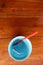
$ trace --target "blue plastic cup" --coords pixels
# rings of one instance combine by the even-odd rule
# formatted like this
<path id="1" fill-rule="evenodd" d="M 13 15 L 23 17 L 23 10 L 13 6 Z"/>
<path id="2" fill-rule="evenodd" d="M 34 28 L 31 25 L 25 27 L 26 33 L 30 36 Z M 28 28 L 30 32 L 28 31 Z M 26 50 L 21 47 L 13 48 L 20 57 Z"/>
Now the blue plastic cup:
<path id="1" fill-rule="evenodd" d="M 20 43 L 15 45 L 16 41 L 17 43 L 18 41 L 24 39 L 22 38 L 26 38 L 23 36 L 19 36 L 14 38 L 10 41 L 10 42 L 8 46 L 8 52 L 10 56 L 13 60 L 22 61 L 27 60 L 25 59 L 29 58 L 30 54 L 31 56 L 32 49 L 32 45 L 29 39 L 26 39 L 21 42 Z"/>

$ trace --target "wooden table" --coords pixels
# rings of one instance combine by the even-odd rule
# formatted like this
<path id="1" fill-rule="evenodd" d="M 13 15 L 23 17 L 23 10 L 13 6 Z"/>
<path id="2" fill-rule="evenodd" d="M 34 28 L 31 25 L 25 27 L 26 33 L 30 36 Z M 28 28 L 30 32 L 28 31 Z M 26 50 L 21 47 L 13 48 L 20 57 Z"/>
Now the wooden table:
<path id="1" fill-rule="evenodd" d="M 43 65 L 43 1 L 41 0 L 0 0 L 0 65 Z M 36 31 L 40 32 L 35 36 L 31 38 L 30 38 L 32 45 L 33 48 L 31 56 L 25 61 L 21 62 L 18 62 L 13 60 L 9 57 L 8 50 L 8 45 L 12 38 L 13 38 L 17 36 L 21 36 L 20 35 L 26 36 L 32 33 L 33 32 L 35 31 Z"/>

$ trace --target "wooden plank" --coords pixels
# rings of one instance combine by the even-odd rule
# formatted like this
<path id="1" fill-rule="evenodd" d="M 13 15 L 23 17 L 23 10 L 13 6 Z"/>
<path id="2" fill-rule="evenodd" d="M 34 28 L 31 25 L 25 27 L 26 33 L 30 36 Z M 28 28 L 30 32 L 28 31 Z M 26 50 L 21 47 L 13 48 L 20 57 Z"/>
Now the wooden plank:
<path id="1" fill-rule="evenodd" d="M 32 37 L 34 38 L 30 38 L 30 40 L 32 44 L 33 48 L 38 48 L 43 47 L 43 38 L 42 37 L 38 38 L 40 37 Z M 4 38 L 0 39 L 0 48 L 4 49 L 1 47 L 5 47 L 5 49 L 12 38 L 7 38 L 3 39 Z M 7 43 L 6 45 L 6 41 L 9 41 Z M 5 43 L 2 42 L 4 42 L 5 40 Z M 2 41 L 2 40 L 3 40 L 4 41 Z M 36 41 L 37 41 L 37 42 L 36 43 Z M 3 44 L 4 44 L 4 45 L 3 46 Z M 43 52 L 43 51 L 42 50 L 42 52 Z"/>
<path id="2" fill-rule="evenodd" d="M 43 11 L 43 1 L 39 1 L 41 0 L 37 1 L 34 2 L 33 0 L 32 2 L 30 1 L 28 2 L 27 0 L 26 2 L 24 1 L 20 2 L 22 1 L 13 1 L 15 0 L 11 1 L 9 0 L 8 2 L 7 0 L 3 3 L 1 0 L 0 4 L 1 2 L 0 11 L 0 17 L 3 16 L 3 17 L 6 16 L 25 16 L 29 17 L 27 16 L 31 17 L 34 16 L 39 17 Z"/>
<path id="3" fill-rule="evenodd" d="M 10 17 L 6 18 L 8 17 L 3 18 L 5 17 L 0 18 L 0 25 L 2 26 L 5 25 L 5 26 L 9 25 L 7 26 L 11 25 L 15 27 L 16 26 L 21 26 L 34 27 L 42 27 L 43 25 L 43 20 L 42 16 L 38 17 L 34 17 L 28 18 L 30 17 L 27 18 L 23 17 L 19 18 L 21 17 L 12 17 L 8 18 Z M 2 23 L 3 23 L 3 24 L 2 25 Z M 11 23 L 11 24 L 10 25 L 10 23 Z M 14 23 L 14 24 L 13 25 L 13 23 Z M 31 25 L 30 26 L 30 24 L 31 24 Z"/>
<path id="4" fill-rule="evenodd" d="M 5 8 L 5 9 L 0 9 L 0 17 L 10 16 L 10 17 L 13 16 L 14 17 L 14 16 L 27 16 L 27 17 L 32 17 L 35 16 L 35 17 L 39 17 L 41 14 L 43 10 L 42 6 L 41 8 L 39 8 L 41 6 L 37 7 L 35 6 L 35 7 L 31 7 L 27 5 L 28 7 L 20 7 L 18 8 L 18 7 L 14 7 L 14 8 Z M 23 5 L 26 6 L 26 5 Z M 30 4 L 31 5 L 31 4 Z M 20 5 L 19 6 L 20 6 Z M 34 6 L 34 5 L 33 5 Z M 38 5 L 37 5 L 38 6 Z M 30 7 L 30 8 L 29 7 Z"/>
<path id="5" fill-rule="evenodd" d="M 19 35 L 20 36 L 21 35 L 26 36 L 32 33 L 33 32 L 38 31 L 39 33 L 39 34 L 35 36 L 38 37 L 36 36 L 41 37 L 43 37 L 43 27 L 39 28 L 38 26 L 37 28 L 31 27 L 33 28 L 25 27 L 14 27 L 10 26 L 12 27 L 6 26 L 2 27 L 0 29 L 0 38 L 7 38 L 11 37 L 11 38 Z M 41 31 L 41 32 L 40 33 L 40 31 Z"/>
<path id="6" fill-rule="evenodd" d="M 19 6 L 20 8 L 22 6 L 26 7 L 28 5 L 32 3 L 34 3 L 35 4 L 36 3 L 37 4 L 37 3 L 40 4 L 41 3 L 42 6 L 43 1 L 40 1 L 40 0 L 35 0 L 35 1 L 34 0 L 33 1 L 32 0 L 16 0 L 15 2 L 14 0 L 5 0 L 5 1 L 0 1 L 2 7 L 4 3 L 4 7 L 8 7 L 9 8 L 9 7 L 14 7 L 15 6 L 16 7 L 17 6 L 17 7 Z M 26 6 L 24 6 L 25 4 Z M 29 4 L 26 3 L 29 3 Z M 22 5 L 21 5 L 22 4 Z M 27 5 L 26 4 L 27 4 Z M 20 5 L 20 6 L 19 5 Z"/>
<path id="7" fill-rule="evenodd" d="M 30 65 L 34 63 L 34 64 L 37 64 L 38 63 L 38 64 L 41 64 L 43 62 L 42 59 L 43 59 L 43 47 L 41 47 L 40 45 L 39 46 L 37 46 L 38 45 L 38 42 L 36 43 L 36 41 L 42 41 L 40 39 L 35 38 L 36 41 L 34 41 L 34 38 L 32 38 L 32 40 L 34 43 L 33 44 L 34 46 L 33 47 L 32 53 L 31 55 L 30 58 L 27 59 L 26 61 L 22 62 L 23 65 L 25 65 L 26 64 L 27 65 L 27 64 L 30 64 Z M 0 51 L 0 64 L 6 63 L 5 64 L 15 64 L 16 63 L 17 64 L 18 63 L 19 64 L 19 62 L 14 61 L 9 57 L 9 55 L 8 55 L 8 51 L 7 51 L 8 50 L 8 44 L 9 44 L 9 42 L 10 42 L 11 38 L 10 39 L 3 39 L 3 41 L 2 41 L 2 39 L 0 40 L 0 43 L 1 45 L 0 46 L 1 51 Z M 41 45 L 43 44 L 42 42 L 41 42 L 42 44 Z M 2 56 L 2 55 L 4 55 Z M 25 62 L 27 62 L 25 63 Z M 4 42 L 4 43 L 3 42 Z M 36 43 L 36 44 L 35 43 Z M 40 44 L 40 43 L 39 43 Z M 39 62 L 40 61 L 40 62 Z M 21 63 L 20 63 L 21 64 Z"/>
<path id="8" fill-rule="evenodd" d="M 37 38 L 35 37 L 35 38 L 30 39 L 32 43 L 33 46 L 33 48 L 40 48 L 40 47 L 43 47 L 43 43 L 42 40 L 43 38 Z M 12 38 L 11 39 L 2 39 L 0 40 L 0 48 L 4 49 L 3 48 L 6 48 L 7 49 L 6 47 L 7 47 L 8 44 Z M 4 45 L 3 45 L 3 42 L 5 41 Z M 6 45 L 6 41 L 8 41 Z M 36 41 L 38 41 L 37 43 Z M 4 40 L 2 41 L 2 40 Z M 3 47 L 3 48 L 2 47 Z M 43 52 L 43 51 L 42 51 Z"/>

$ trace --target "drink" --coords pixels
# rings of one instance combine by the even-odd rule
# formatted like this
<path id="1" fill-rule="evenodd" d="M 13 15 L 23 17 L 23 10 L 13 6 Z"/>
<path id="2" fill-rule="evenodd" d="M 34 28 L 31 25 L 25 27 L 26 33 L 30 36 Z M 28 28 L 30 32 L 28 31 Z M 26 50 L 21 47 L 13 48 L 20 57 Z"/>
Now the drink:
<path id="1" fill-rule="evenodd" d="M 19 43 L 20 44 L 15 45 L 16 41 L 17 43 L 18 41 L 24 39 L 22 38 L 26 38 L 23 36 L 20 36 L 13 38 L 9 44 L 8 48 L 8 52 L 11 58 L 15 60 L 22 61 L 27 59 L 30 55 L 32 51 L 32 46 L 30 40 L 26 39 Z"/>

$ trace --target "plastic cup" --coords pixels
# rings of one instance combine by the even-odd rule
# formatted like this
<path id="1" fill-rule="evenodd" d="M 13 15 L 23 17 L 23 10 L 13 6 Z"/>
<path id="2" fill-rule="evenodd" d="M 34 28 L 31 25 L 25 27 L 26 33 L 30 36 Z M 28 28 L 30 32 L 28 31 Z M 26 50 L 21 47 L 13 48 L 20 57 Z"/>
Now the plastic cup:
<path id="1" fill-rule="evenodd" d="M 8 46 L 8 52 L 10 56 L 13 60 L 22 61 L 27 60 L 25 59 L 29 58 L 30 54 L 31 56 L 32 49 L 32 45 L 29 39 L 26 39 L 19 43 L 20 44 L 15 45 L 16 41 L 17 43 L 18 41 L 23 39 L 24 38 L 26 37 L 24 36 L 19 36 L 14 38 L 10 41 L 10 42 Z"/>

